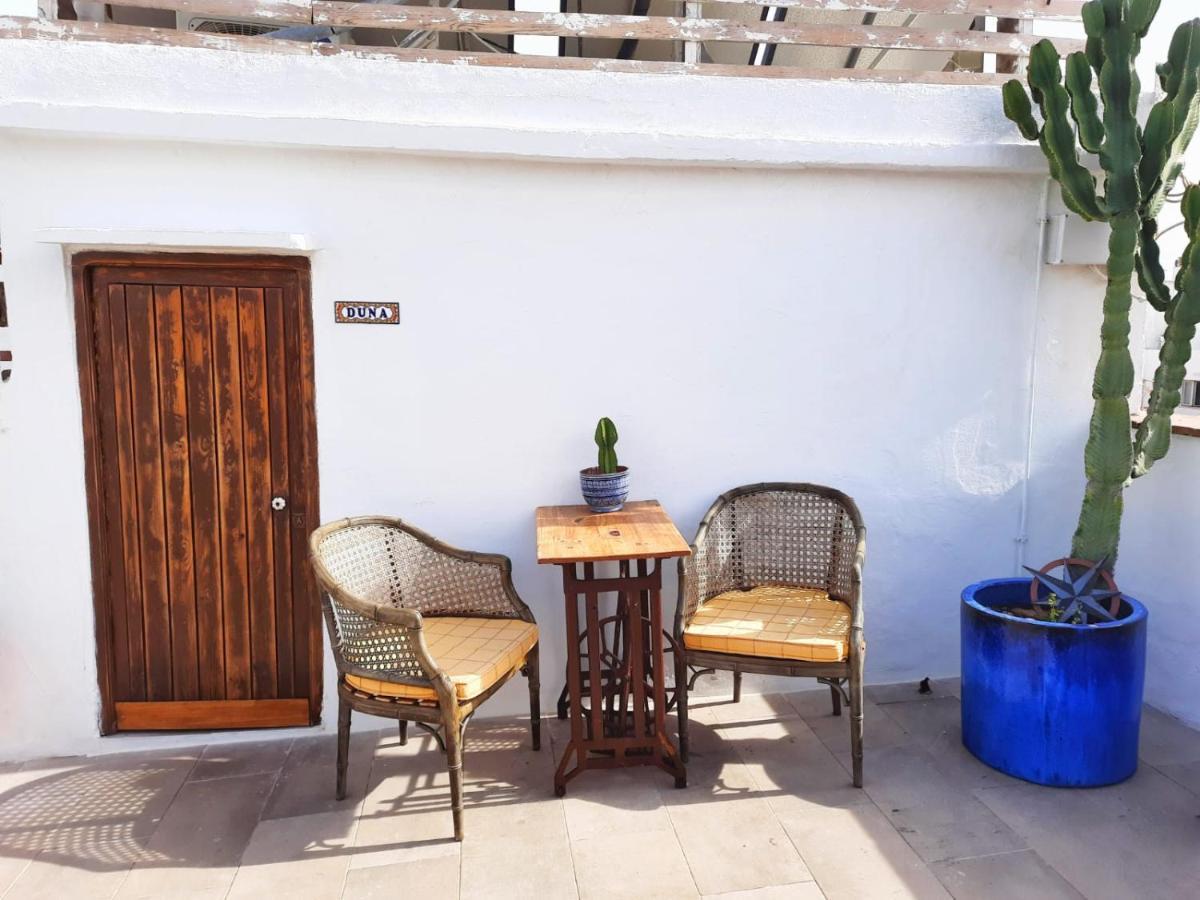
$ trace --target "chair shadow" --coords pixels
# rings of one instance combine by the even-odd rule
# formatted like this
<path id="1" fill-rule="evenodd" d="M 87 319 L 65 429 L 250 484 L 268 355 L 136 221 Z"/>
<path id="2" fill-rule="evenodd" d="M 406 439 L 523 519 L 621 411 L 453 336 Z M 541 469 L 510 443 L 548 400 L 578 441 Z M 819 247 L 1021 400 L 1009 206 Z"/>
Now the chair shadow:
<path id="1" fill-rule="evenodd" d="M 33 778 L 0 794 L 0 855 L 26 859 L 35 855 L 60 864 L 98 872 L 121 870 L 154 856 L 146 845 L 190 768 L 191 760 L 182 757 L 150 760 L 139 754 L 136 759 L 122 760 L 116 756 L 93 762 L 58 762 L 48 775 Z"/>

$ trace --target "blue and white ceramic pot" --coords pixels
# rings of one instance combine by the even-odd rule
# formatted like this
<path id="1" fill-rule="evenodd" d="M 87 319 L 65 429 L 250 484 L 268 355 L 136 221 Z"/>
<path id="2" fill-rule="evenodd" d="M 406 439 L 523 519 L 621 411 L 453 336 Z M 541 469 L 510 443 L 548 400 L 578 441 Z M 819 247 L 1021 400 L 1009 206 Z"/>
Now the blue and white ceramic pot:
<path id="1" fill-rule="evenodd" d="M 628 496 L 628 467 L 618 466 L 616 472 L 608 474 L 601 473 L 597 466 L 581 470 L 580 481 L 583 498 L 589 507 L 595 512 L 602 513 L 620 510 Z"/>
<path id="2" fill-rule="evenodd" d="M 1146 653 L 1147 611 L 1139 601 L 1124 595 L 1117 621 L 1088 625 L 1043 622 L 1015 615 L 1005 610 L 1031 605 L 1029 578 L 1013 578 L 979 582 L 964 589 L 961 608 L 961 698 L 963 743 L 971 753 L 989 766 L 1026 781 L 1058 787 L 1092 787 L 1122 782 L 1136 772 Z"/>

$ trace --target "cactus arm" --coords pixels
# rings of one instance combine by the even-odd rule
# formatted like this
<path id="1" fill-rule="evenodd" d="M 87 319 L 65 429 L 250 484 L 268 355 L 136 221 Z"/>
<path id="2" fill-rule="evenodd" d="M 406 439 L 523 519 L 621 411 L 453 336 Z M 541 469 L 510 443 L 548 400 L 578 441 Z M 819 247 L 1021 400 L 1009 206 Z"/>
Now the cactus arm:
<path id="1" fill-rule="evenodd" d="M 1172 145 L 1174 140 L 1175 108 L 1172 102 L 1164 99 L 1153 106 L 1147 121 L 1142 138 L 1142 156 L 1139 168 L 1139 182 L 1143 198 L 1147 198 L 1147 207 L 1152 203 L 1155 196 L 1161 188 L 1163 175 L 1168 165 Z M 1151 219 L 1157 216 L 1157 210 L 1152 214 L 1147 212 Z"/>
<path id="2" fill-rule="evenodd" d="M 1200 18 L 1179 25 L 1171 42 L 1167 62 L 1157 69 L 1165 96 L 1155 107 L 1147 124 L 1148 135 L 1156 113 L 1165 121 L 1166 113 L 1157 113 L 1160 107 L 1169 106 L 1171 111 L 1169 139 L 1155 136 L 1154 153 L 1163 161 L 1158 170 L 1159 176 L 1151 192 L 1146 193 L 1146 207 L 1148 216 L 1155 217 L 1160 213 L 1168 195 L 1174 188 L 1182 172 L 1184 155 L 1200 124 Z"/>
<path id="3" fill-rule="evenodd" d="M 1099 115 L 1098 100 L 1092 89 L 1092 71 L 1084 53 L 1076 52 L 1069 55 L 1067 60 L 1065 83 L 1071 103 L 1071 114 L 1076 124 L 1080 144 L 1086 150 L 1092 153 L 1098 153 L 1105 136 L 1104 127 Z"/>
<path id="4" fill-rule="evenodd" d="M 1068 93 L 1063 86 L 1058 52 L 1049 40 L 1041 40 L 1032 48 L 1029 63 L 1028 79 L 1045 121 L 1040 138 L 1042 148 L 1049 162 L 1051 174 L 1061 186 L 1064 204 L 1088 221 L 1103 220 L 1107 217 L 1097 198 L 1095 178 L 1088 169 L 1080 164 L 1075 139 L 1075 131 L 1068 117 L 1070 102 Z"/>
<path id="5" fill-rule="evenodd" d="M 1148 32 L 1161 4 L 1161 0 L 1129 0 L 1129 10 L 1127 14 L 1127 20 L 1136 33 L 1139 39 L 1144 38 Z"/>
<path id="6" fill-rule="evenodd" d="M 1031 102 L 1023 84 L 1019 81 L 1014 79 L 1005 83 L 1002 90 L 1003 103 L 1005 115 L 1017 125 L 1023 137 L 1027 140 L 1033 141 L 1038 139 L 1041 131 L 1033 115 Z"/>
<path id="7" fill-rule="evenodd" d="M 1116 216 L 1138 208 L 1141 200 L 1140 187 L 1137 176 L 1142 154 L 1137 113 L 1140 84 L 1134 64 L 1141 43 L 1127 19 L 1130 11 L 1126 0 L 1104 0 L 1107 25 L 1102 39 L 1105 61 L 1099 77 L 1100 90 L 1104 100 L 1104 123 L 1105 138 L 1099 153 L 1100 163 L 1106 174 L 1105 205 L 1110 214 Z"/>
<path id="8" fill-rule="evenodd" d="M 1104 53 L 1102 43 L 1102 38 L 1106 23 L 1103 6 L 1100 0 L 1091 0 L 1082 6 L 1081 15 L 1087 37 L 1085 48 L 1085 55 L 1092 68 L 1098 75 L 1102 69 L 1104 61 Z"/>
<path id="9" fill-rule="evenodd" d="M 618 465 L 617 456 L 614 448 L 618 438 L 617 430 L 611 419 L 605 417 L 600 419 L 597 425 L 594 438 L 598 448 L 598 467 L 602 474 L 611 474 L 617 471 Z"/>
<path id="10" fill-rule="evenodd" d="M 1171 419 L 1181 400 L 1181 389 L 1200 318 L 1200 255 L 1194 252 L 1200 232 L 1193 219 L 1189 226 L 1190 241 L 1185 266 L 1181 274 L 1181 292 L 1167 312 L 1165 333 L 1145 418 L 1137 429 L 1134 448 L 1133 478 L 1141 477 L 1160 459 L 1164 457 L 1169 449 L 1171 433 Z M 1196 203 L 1200 203 L 1200 187 L 1191 187 L 1188 192 Z"/>
<path id="11" fill-rule="evenodd" d="M 1142 222 L 1139 238 L 1136 262 L 1138 283 L 1151 306 L 1160 312 L 1166 312 L 1172 301 L 1171 294 L 1166 282 L 1166 276 L 1161 261 L 1161 252 L 1157 239 L 1158 227 L 1155 219 L 1147 219 Z"/>
<path id="12" fill-rule="evenodd" d="M 1114 565 L 1119 541 L 1124 488 L 1132 470 L 1133 443 L 1130 425 L 1129 397 L 1134 385 L 1134 370 L 1129 344 L 1133 273 L 1139 226 L 1137 211 L 1128 211 L 1112 219 L 1109 245 L 1108 286 L 1105 295 L 1101 333 L 1102 348 L 1093 383 L 1094 406 L 1085 454 L 1086 487 L 1077 530 L 1074 536 L 1072 556 L 1093 561 L 1107 558 Z"/>

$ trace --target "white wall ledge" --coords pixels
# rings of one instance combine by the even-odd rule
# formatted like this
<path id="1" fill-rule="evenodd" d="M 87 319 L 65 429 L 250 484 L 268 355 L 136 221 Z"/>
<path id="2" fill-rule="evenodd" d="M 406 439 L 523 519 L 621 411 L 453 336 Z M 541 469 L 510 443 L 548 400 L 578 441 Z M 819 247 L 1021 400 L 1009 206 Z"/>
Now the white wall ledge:
<path id="1" fill-rule="evenodd" d="M 34 229 L 33 238 L 36 243 L 55 244 L 73 248 L 112 249 L 123 250 L 137 248 L 170 249 L 186 250 L 199 248 L 249 252 L 257 251 L 306 253 L 317 249 L 310 235 L 280 232 L 232 231 L 212 231 L 188 229 L 146 227 L 138 228 L 68 227 Z"/>
<path id="2" fill-rule="evenodd" d="M 383 151 L 524 159 L 749 166 L 1017 171 L 1042 175 L 1045 165 L 1036 147 L 1022 141 L 1002 113 L 999 89 L 986 86 L 907 84 L 485 68 L 355 57 L 253 54 L 222 50 L 23 39 L 0 39 L 0 128 L 99 137 Z"/>

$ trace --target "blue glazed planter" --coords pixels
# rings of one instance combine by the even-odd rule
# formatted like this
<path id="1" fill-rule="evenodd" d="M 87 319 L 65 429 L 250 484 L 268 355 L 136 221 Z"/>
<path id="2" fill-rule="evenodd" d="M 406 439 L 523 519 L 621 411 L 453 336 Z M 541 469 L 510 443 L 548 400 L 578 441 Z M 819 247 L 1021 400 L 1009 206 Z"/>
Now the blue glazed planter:
<path id="1" fill-rule="evenodd" d="M 964 745 L 981 761 L 1005 773 L 1038 784 L 1061 787 L 1089 787 L 1118 783 L 1136 772 L 1145 665 L 1147 611 L 1140 602 L 1125 596 L 1120 620 L 1088 626 L 1033 621 L 1001 611 L 1005 607 L 1029 606 L 1030 578 L 982 581 L 964 589 L 961 608 L 962 728 Z"/>
<path id="2" fill-rule="evenodd" d="M 618 465 L 616 473 L 602 474 L 596 466 L 580 471 L 581 490 L 585 501 L 592 511 L 600 513 L 617 511 L 622 508 L 629 492 L 628 483 L 628 467 Z"/>

